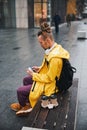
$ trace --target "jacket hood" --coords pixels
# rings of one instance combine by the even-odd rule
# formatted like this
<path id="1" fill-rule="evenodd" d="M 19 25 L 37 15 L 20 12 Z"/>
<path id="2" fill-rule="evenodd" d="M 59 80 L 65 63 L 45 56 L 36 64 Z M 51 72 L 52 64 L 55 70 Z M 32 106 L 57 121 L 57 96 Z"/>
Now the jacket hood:
<path id="1" fill-rule="evenodd" d="M 48 53 L 50 53 L 47 58 L 48 60 L 48 62 L 51 58 L 55 57 L 60 58 L 69 59 L 70 56 L 68 51 L 66 50 L 60 45 L 56 43 L 55 44 L 55 45 L 53 49 Z"/>

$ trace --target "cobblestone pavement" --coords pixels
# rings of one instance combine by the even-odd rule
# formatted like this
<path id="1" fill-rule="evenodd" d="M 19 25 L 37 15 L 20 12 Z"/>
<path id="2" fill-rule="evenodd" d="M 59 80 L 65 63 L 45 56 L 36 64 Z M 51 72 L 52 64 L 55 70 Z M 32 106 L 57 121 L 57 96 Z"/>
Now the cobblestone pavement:
<path id="1" fill-rule="evenodd" d="M 7 130 L 21 130 L 22 126 L 27 126 L 26 121 L 28 117 L 17 117 L 13 111 L 9 109 L 10 104 L 14 102 L 17 102 L 16 93 L 16 89 L 20 86 L 22 86 L 22 80 L 25 75 L 26 77 L 26 68 L 33 65 L 40 65 L 44 52 L 42 48 L 40 46 L 37 40 L 36 35 L 38 29 L 10 29 L 8 30 L 0 30 L 0 129 Z M 87 21 L 77 21 L 73 22 L 70 28 L 67 28 L 66 24 L 62 24 L 60 27 L 60 31 L 58 35 L 55 32 L 53 28 L 53 34 L 56 42 L 60 44 L 66 49 L 70 52 L 71 57 L 70 58 L 71 64 L 77 68 L 77 72 L 74 76 L 79 79 L 78 101 L 78 104 L 76 118 L 76 130 L 86 130 L 87 128 L 87 86 L 86 82 L 87 74 L 87 41 L 86 39 L 82 40 L 78 40 L 77 38 L 77 34 L 78 30 L 83 30 L 87 31 L 87 25 L 83 23 Z"/>

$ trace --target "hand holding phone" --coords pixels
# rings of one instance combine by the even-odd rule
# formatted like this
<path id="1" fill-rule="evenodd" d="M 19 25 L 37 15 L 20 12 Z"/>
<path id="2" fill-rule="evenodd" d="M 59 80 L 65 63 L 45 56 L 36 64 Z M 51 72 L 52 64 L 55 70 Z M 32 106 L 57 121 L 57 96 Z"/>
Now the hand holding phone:
<path id="1" fill-rule="evenodd" d="M 29 75 L 33 75 L 33 70 L 30 66 L 27 70 L 27 72 Z"/>
<path id="2" fill-rule="evenodd" d="M 30 67 L 29 66 L 28 70 L 32 71 L 34 70 Z"/>

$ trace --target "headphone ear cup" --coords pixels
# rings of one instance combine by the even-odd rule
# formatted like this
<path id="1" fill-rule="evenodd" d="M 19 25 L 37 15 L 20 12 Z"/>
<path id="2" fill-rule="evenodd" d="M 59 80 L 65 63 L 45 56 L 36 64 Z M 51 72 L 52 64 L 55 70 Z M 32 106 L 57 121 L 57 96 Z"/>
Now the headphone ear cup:
<path id="1" fill-rule="evenodd" d="M 49 53 L 49 49 L 47 49 L 46 51 L 45 49 L 45 54 L 48 55 Z"/>

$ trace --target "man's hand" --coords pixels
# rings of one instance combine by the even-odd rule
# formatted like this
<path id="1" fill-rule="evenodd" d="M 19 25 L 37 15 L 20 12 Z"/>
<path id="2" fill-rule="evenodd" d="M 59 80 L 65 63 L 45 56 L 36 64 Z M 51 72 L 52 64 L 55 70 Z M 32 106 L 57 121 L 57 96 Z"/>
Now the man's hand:
<path id="1" fill-rule="evenodd" d="M 33 72 L 32 68 L 29 67 L 27 70 L 27 73 L 32 76 L 33 74 Z"/>
<path id="2" fill-rule="evenodd" d="M 32 69 L 34 72 L 38 72 L 40 68 L 41 67 L 36 66 L 33 66 Z"/>
<path id="3" fill-rule="evenodd" d="M 39 73 L 38 72 L 40 68 L 41 67 L 35 66 L 34 65 L 31 69 L 30 66 L 27 70 L 27 73 L 32 76 L 33 74 L 33 72 Z"/>

